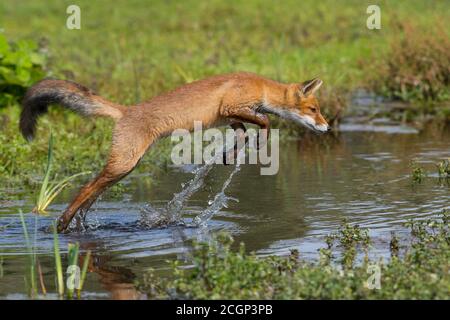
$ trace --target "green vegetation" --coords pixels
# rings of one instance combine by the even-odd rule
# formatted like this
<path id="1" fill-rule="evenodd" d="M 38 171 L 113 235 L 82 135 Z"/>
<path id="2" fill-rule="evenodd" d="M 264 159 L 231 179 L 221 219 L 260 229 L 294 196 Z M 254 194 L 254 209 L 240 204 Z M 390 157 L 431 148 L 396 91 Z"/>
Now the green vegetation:
<path id="1" fill-rule="evenodd" d="M 39 195 L 36 205 L 32 212 L 39 213 L 47 213 L 46 210 L 47 208 L 57 195 L 68 185 L 70 181 L 79 176 L 84 174 L 88 174 L 90 172 L 84 172 L 73 175 L 65 178 L 58 182 L 49 182 L 50 175 L 52 166 L 53 154 L 53 137 L 54 136 L 50 135 L 48 150 L 47 164 L 43 181 L 41 187 Z"/>
<path id="2" fill-rule="evenodd" d="M 57 231 L 56 225 L 53 225 L 54 245 L 55 268 L 56 272 L 58 293 L 61 298 L 64 294 L 64 279 L 62 265 L 59 242 L 59 237 Z"/>
<path id="3" fill-rule="evenodd" d="M 222 234 L 213 244 L 197 243 L 193 252 L 194 266 L 190 269 L 183 268 L 177 263 L 173 263 L 173 277 L 164 279 L 156 278 L 150 271 L 141 285 L 141 289 L 147 292 L 154 298 L 223 299 L 448 299 L 450 286 L 449 265 L 450 254 L 449 229 L 450 214 L 444 210 L 439 216 L 420 221 L 407 222 L 410 232 L 408 244 L 400 245 L 397 237 L 393 235 L 390 245 L 392 257 L 387 261 L 369 259 L 367 250 L 369 241 L 367 231 L 355 226 L 344 224 L 338 233 L 327 238 L 327 247 L 321 251 L 321 259 L 315 263 L 308 263 L 301 260 L 297 251 L 293 251 L 289 257 L 257 257 L 253 253 L 247 254 L 242 243 L 238 252 L 231 250 L 232 238 Z M 372 277 L 378 268 L 380 272 L 380 289 L 376 289 L 376 280 Z M 357 252 L 364 257 L 360 263 L 354 264 Z M 339 267 L 334 256 L 342 257 L 343 268 Z M 355 251 L 360 246 L 363 250 Z"/>
<path id="4" fill-rule="evenodd" d="M 386 59 L 377 63 L 378 72 L 373 80 L 372 87 L 382 94 L 392 98 L 408 101 L 440 101 L 449 100 L 450 96 L 450 35 L 445 30 L 445 26 L 438 22 L 437 26 L 433 24 L 425 33 L 414 25 L 404 23 L 399 26 L 399 31 L 402 31 L 401 35 L 394 39 L 391 44 L 389 53 Z"/>
<path id="5" fill-rule="evenodd" d="M 37 45 L 34 41 L 21 39 L 16 42 L 9 43 L 5 35 L 0 32 L 0 109 L 3 107 L 13 105 L 18 103 L 24 94 L 27 88 L 40 79 L 45 75 L 44 69 L 45 59 L 44 55 L 38 51 Z"/>
<path id="6" fill-rule="evenodd" d="M 450 161 L 449 159 L 445 159 L 437 164 L 436 166 L 437 166 L 439 178 L 444 179 L 444 178 L 446 179 L 450 178 Z"/>
<path id="7" fill-rule="evenodd" d="M 411 175 L 412 179 L 414 183 L 421 183 L 426 176 L 425 170 L 415 161 L 411 161 L 412 174 Z"/>
<path id="8" fill-rule="evenodd" d="M 423 99 L 441 100 L 448 99 L 448 42 L 449 24 L 434 27 L 436 21 L 445 21 L 450 13 L 450 5 L 444 1 L 375 1 L 382 9 L 382 30 L 366 29 L 366 7 L 374 1 L 304 1 L 300 7 L 296 0 L 284 1 L 282 5 L 267 1 L 228 2 L 216 0 L 169 3 L 162 1 L 145 2 L 136 0 L 112 4 L 106 0 L 92 1 L 83 0 L 77 2 L 81 9 L 81 30 L 65 29 L 66 9 L 70 1 L 43 3 L 31 1 L 3 1 L 0 5 L 0 28 L 5 29 L 0 39 L 0 54 L 8 49 L 8 58 L 1 59 L 0 66 L 8 68 L 11 79 L 20 79 L 16 89 L 0 90 L 0 101 L 8 101 L 9 107 L 0 109 L 0 173 L 8 186 L 35 187 L 39 182 L 35 175 L 47 155 L 46 144 L 51 129 L 55 137 L 54 169 L 57 174 L 66 176 L 85 171 L 98 171 L 104 162 L 111 137 L 111 122 L 103 119 L 88 120 L 56 108 L 40 120 L 36 141 L 27 144 L 17 129 L 19 109 L 16 103 L 27 86 L 44 76 L 44 64 L 48 76 L 74 80 L 88 86 L 107 98 L 125 104 L 132 104 L 149 98 L 187 82 L 214 74 L 244 70 L 254 72 L 282 81 L 303 81 L 319 75 L 325 82 L 320 94 L 322 109 L 328 119 L 336 118 L 345 107 L 348 93 L 359 87 L 367 87 L 392 97 L 410 100 Z M 166 168 L 170 141 L 164 140 L 150 151 L 138 168 L 145 172 Z M 448 117 L 450 113 L 443 105 L 437 105 L 434 110 L 428 105 L 418 109 Z M 273 123 L 286 129 L 286 122 Z M 404 27 L 414 19 L 414 28 Z M 290 128 L 289 134 L 300 133 Z"/>
<path id="9" fill-rule="evenodd" d="M 414 160 L 412 160 L 410 164 L 411 170 L 411 176 L 413 183 L 421 183 L 427 176 L 428 175 L 424 168 L 418 163 Z M 437 175 L 439 179 L 439 182 L 446 181 L 450 178 L 450 162 L 447 158 L 435 164 L 437 169 Z"/>
<path id="10" fill-rule="evenodd" d="M 345 221 L 344 221 L 337 233 L 328 235 L 326 239 L 327 248 L 321 249 L 322 260 L 328 263 L 332 260 L 332 249 L 335 242 L 338 242 L 343 249 L 341 261 L 342 267 L 345 269 L 352 269 L 356 257 L 358 249 L 362 247 L 366 258 L 368 254 L 370 242 L 370 240 L 367 229 L 362 229 L 357 225 L 351 225 Z"/>
<path id="11" fill-rule="evenodd" d="M 29 259 L 28 268 L 28 275 L 24 277 L 27 290 L 30 297 L 35 297 L 38 295 L 37 282 L 37 272 L 36 270 L 37 264 L 35 248 L 35 243 L 31 241 L 22 211 L 19 211 L 26 245 L 28 258 Z M 35 221 L 35 235 L 37 230 L 37 215 Z M 43 288 L 43 293 L 45 290 Z"/>
<path id="12" fill-rule="evenodd" d="M 87 171 L 98 172 L 106 161 L 111 135 L 111 123 L 105 119 L 87 120 L 79 116 L 53 109 L 50 113 L 41 119 L 38 134 L 34 141 L 28 144 L 18 131 L 19 107 L 5 109 L 0 115 L 0 175 L 2 179 L 2 188 L 19 188 L 26 191 L 41 188 L 44 176 L 36 175 L 41 172 L 45 173 L 48 156 L 48 142 L 50 138 L 50 130 L 54 138 L 52 157 L 52 172 L 57 176 L 64 177 Z M 152 172 L 157 173 L 165 168 L 170 158 L 170 140 L 166 139 L 159 142 L 150 150 L 137 168 L 141 172 Z M 11 195 L 0 193 L 0 199 L 11 199 Z"/>
<path id="13" fill-rule="evenodd" d="M 27 143 L 20 134 L 18 128 L 20 110 L 19 103 L 27 87 L 43 77 L 49 76 L 77 81 L 110 100 L 124 104 L 134 104 L 188 82 L 215 74 L 245 70 L 258 73 L 280 81 L 291 82 L 319 77 L 325 81 L 319 96 L 324 115 L 334 123 L 345 110 L 351 92 L 361 87 L 392 99 L 414 102 L 402 106 L 400 119 L 413 120 L 425 114 L 450 121 L 449 98 L 450 24 L 445 23 L 450 15 L 450 2 L 436 0 L 382 1 L 286 0 L 281 3 L 266 0 L 230 1 L 130 1 L 122 2 L 78 0 L 81 11 L 81 30 L 65 29 L 66 9 L 71 0 L 39 2 L 27 1 L 0 1 L 0 176 L 2 180 L 0 200 L 13 198 L 6 189 L 40 190 L 35 211 L 42 212 L 70 181 L 87 171 L 98 172 L 105 162 L 111 138 L 111 121 L 107 119 L 85 119 L 59 108 L 50 108 L 49 113 L 40 119 L 35 141 Z M 366 229 L 345 223 L 336 233 L 328 236 L 317 263 L 305 263 L 295 251 L 288 257 L 261 258 L 245 253 L 243 244 L 237 252 L 232 250 L 232 240 L 226 236 L 219 237 L 213 245 L 197 244 L 194 251 L 194 269 L 186 270 L 175 263 L 173 279 L 158 279 L 150 274 L 141 287 L 154 297 L 283 299 L 292 298 L 448 298 L 449 290 L 448 214 L 444 213 L 440 219 L 410 223 L 412 241 L 407 247 L 394 233 L 389 244 L 392 256 L 389 262 L 369 260 L 371 240 Z M 47 292 L 38 258 L 22 214 L 22 223 L 30 261 L 25 279 L 28 293 L 34 298 Z M 151 148 L 136 171 L 153 173 L 166 169 L 171 143 L 166 139 Z M 63 264 L 58 237 L 54 234 L 55 277 L 59 296 L 71 298 L 81 293 L 65 288 Z M 382 290 L 370 290 L 364 286 L 370 264 L 377 264 L 382 270 Z M 382 30 L 368 30 L 366 8 L 372 4 L 380 4 L 382 15 Z M 423 168 L 413 163 L 411 176 L 414 182 L 420 183 L 426 174 Z M 79 247 L 71 244 L 68 249 L 68 263 L 78 265 Z M 437 165 L 439 177 L 446 179 L 450 176 L 449 161 L 445 160 Z M 274 125 L 293 135 L 303 132 L 275 119 Z M 81 287 L 86 276 L 89 252 L 82 263 Z M 120 196 L 125 187 L 119 183 L 111 191 L 112 196 Z M 69 177 L 58 182 L 56 176 Z M 49 182 L 53 173 L 55 182 Z"/>
<path id="14" fill-rule="evenodd" d="M 36 246 L 37 222 L 38 216 L 35 214 L 34 229 L 34 239 L 30 239 L 27 225 L 22 211 L 19 211 L 29 261 L 27 267 L 27 273 L 24 278 L 29 297 L 33 299 L 39 298 L 41 293 L 44 297 L 48 293 L 45 284 L 40 262 L 36 253 Z M 67 288 L 67 298 L 72 300 L 76 288 L 77 297 L 81 299 L 81 294 L 87 273 L 91 253 L 88 249 L 83 259 L 83 263 L 79 275 L 77 272 L 79 256 L 79 243 L 68 243 L 67 264 L 71 275 L 70 279 L 73 286 Z M 55 271 L 55 276 L 58 294 L 62 298 L 64 298 L 65 288 L 63 264 L 62 263 L 62 255 L 60 251 L 59 237 L 56 231 L 56 226 L 53 226 L 54 239 L 53 243 L 54 245 Z M 40 294 L 38 287 L 38 278 L 40 286 Z M 75 279 L 77 275 L 79 278 Z"/>

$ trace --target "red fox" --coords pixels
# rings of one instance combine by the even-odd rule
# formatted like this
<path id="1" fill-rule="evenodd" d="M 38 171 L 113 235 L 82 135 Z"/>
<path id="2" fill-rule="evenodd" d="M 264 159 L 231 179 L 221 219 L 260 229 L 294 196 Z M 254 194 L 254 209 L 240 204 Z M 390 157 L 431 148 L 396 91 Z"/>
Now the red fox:
<path id="1" fill-rule="evenodd" d="M 201 121 L 204 128 L 229 124 L 232 128 L 245 130 L 243 123 L 255 124 L 268 133 L 270 123 L 267 114 L 273 114 L 304 126 L 318 133 L 329 131 L 330 127 L 321 114 L 318 102 L 314 94 L 323 83 L 319 78 L 299 83 L 284 84 L 250 73 L 240 72 L 214 76 L 187 84 L 167 93 L 157 96 L 146 102 L 128 107 L 108 101 L 81 85 L 70 81 L 45 79 L 35 84 L 28 90 L 24 98 L 20 121 L 20 129 L 24 137 L 29 141 L 34 137 L 38 117 L 47 112 L 48 104 L 58 104 L 86 116 L 103 116 L 113 118 L 115 123 L 109 157 L 105 166 L 98 176 L 83 187 L 58 220 L 58 232 L 65 231 L 74 216 L 78 212 L 86 212 L 104 190 L 123 178 L 133 170 L 146 151 L 157 139 L 170 134 L 173 130 L 181 128 L 192 131 L 194 121 Z"/>

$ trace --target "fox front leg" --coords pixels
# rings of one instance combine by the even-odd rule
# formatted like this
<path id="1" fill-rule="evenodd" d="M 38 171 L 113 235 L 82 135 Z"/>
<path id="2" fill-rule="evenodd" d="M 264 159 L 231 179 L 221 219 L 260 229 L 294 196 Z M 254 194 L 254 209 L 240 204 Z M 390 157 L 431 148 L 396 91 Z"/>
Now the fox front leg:
<path id="1" fill-rule="evenodd" d="M 257 142 L 257 146 L 256 146 L 258 150 L 267 143 L 269 137 L 270 131 L 270 121 L 267 115 L 256 111 L 255 109 L 249 107 L 245 107 L 230 113 L 233 118 L 240 121 L 254 124 L 259 126 L 262 131 L 262 136 L 258 131 Z"/>
<path id="2" fill-rule="evenodd" d="M 232 163 L 232 159 L 236 159 L 240 150 L 238 147 L 239 144 L 242 148 L 246 146 L 248 142 L 248 136 L 246 136 L 246 128 L 242 122 L 235 122 L 230 125 L 235 132 L 236 134 L 236 141 L 232 150 L 228 151 L 225 150 L 223 153 L 223 163 L 226 165 Z M 243 140 L 243 143 L 239 143 L 242 142 Z"/>

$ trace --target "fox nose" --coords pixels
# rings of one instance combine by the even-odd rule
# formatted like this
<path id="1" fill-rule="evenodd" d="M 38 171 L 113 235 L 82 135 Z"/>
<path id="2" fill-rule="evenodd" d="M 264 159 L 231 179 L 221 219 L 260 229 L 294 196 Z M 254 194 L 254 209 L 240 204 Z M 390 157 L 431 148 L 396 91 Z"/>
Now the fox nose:
<path id="1" fill-rule="evenodd" d="M 332 130 L 331 126 L 328 125 L 327 128 L 327 132 L 330 132 Z"/>

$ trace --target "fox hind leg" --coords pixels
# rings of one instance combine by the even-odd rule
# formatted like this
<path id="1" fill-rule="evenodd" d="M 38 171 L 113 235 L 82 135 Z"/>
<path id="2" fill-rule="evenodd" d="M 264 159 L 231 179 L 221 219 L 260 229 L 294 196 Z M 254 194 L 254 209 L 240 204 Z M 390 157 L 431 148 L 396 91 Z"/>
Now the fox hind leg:
<path id="1" fill-rule="evenodd" d="M 81 210 L 85 214 L 98 197 L 108 188 L 129 174 L 135 167 L 153 141 L 150 137 L 145 138 L 137 134 L 133 134 L 133 130 L 118 130 L 115 132 L 126 132 L 126 134 L 114 134 L 111 150 L 107 164 L 98 176 L 84 186 L 79 192 L 75 198 L 64 212 L 58 219 L 57 224 L 57 231 L 61 232 L 66 230 L 74 216 Z"/>
<path id="2" fill-rule="evenodd" d="M 84 186 L 69 206 L 58 220 L 57 231 L 61 232 L 66 230 L 76 213 L 82 210 L 84 214 L 103 191 L 121 179 L 127 174 L 132 171 L 134 167 L 124 168 L 122 173 L 113 174 L 110 165 L 106 165 L 102 172 L 95 178 Z"/>

